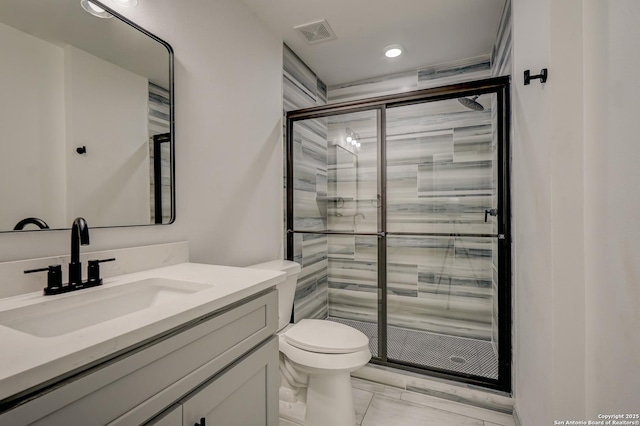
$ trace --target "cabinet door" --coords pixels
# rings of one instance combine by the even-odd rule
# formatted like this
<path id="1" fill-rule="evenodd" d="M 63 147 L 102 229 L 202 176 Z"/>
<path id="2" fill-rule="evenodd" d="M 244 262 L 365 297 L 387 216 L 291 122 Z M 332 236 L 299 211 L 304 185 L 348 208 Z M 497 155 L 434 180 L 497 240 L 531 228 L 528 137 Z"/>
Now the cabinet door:
<path id="1" fill-rule="evenodd" d="M 278 391 L 279 383 L 278 350 L 277 337 L 274 336 L 256 349 L 233 364 L 224 371 L 199 387 L 192 395 L 183 401 L 183 426 L 192 426 L 201 423 L 201 418 L 206 418 L 206 426 L 278 426 Z"/>

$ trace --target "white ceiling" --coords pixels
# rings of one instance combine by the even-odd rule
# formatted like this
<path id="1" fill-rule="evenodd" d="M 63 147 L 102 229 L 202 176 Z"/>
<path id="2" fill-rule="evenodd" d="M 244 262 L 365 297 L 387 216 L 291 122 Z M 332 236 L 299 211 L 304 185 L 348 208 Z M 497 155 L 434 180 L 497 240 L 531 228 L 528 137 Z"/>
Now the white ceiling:
<path id="1" fill-rule="evenodd" d="M 286 44 L 328 85 L 338 84 L 461 59 L 490 54 L 495 40 L 499 20 L 505 0 L 242 0 L 270 29 L 283 39 Z M 293 27 L 321 20 L 325 18 L 336 34 L 338 39 L 313 45 L 309 45 Z M 403 44 L 406 52 L 398 58 L 388 60 L 383 53 L 383 48 L 391 44 Z"/>

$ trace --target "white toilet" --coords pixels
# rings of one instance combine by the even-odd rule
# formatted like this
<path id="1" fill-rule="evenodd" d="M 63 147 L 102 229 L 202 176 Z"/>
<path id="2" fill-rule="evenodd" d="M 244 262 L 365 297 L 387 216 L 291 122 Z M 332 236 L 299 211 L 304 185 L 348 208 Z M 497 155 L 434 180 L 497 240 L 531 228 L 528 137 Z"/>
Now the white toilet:
<path id="1" fill-rule="evenodd" d="M 281 385 L 280 390 L 280 417 L 307 426 L 353 426 L 355 422 L 355 412 L 350 377 L 350 373 L 366 365 L 371 357 L 368 337 L 354 328 L 335 322 L 311 319 L 304 319 L 295 324 L 289 324 L 293 303 L 300 264 L 285 260 L 276 260 L 260 264 L 249 266 L 253 268 L 284 271 L 288 274 L 286 280 L 278 286 L 279 317 L 278 334 L 279 338 Z"/>

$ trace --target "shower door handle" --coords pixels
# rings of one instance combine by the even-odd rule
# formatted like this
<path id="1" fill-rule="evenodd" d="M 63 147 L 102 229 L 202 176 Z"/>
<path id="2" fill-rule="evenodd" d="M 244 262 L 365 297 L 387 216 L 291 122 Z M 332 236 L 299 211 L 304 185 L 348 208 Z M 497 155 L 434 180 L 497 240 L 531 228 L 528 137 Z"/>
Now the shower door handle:
<path id="1" fill-rule="evenodd" d="M 484 222 L 487 222 L 488 220 L 488 215 L 494 216 L 494 217 L 498 215 L 497 209 L 493 208 L 491 209 L 485 210 Z"/>

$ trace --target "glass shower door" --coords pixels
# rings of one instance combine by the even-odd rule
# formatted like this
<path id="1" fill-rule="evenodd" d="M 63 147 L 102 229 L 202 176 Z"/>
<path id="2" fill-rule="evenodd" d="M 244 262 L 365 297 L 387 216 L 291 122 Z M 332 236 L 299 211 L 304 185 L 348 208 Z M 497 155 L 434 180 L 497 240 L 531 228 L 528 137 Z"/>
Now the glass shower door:
<path id="1" fill-rule="evenodd" d="M 295 318 L 321 318 L 344 323 L 363 331 L 370 339 L 374 363 L 509 391 L 511 387 L 511 323 L 509 177 L 509 81 L 503 77 L 296 111 L 287 113 L 287 258 L 302 263 L 295 301 Z"/>
<path id="2" fill-rule="evenodd" d="M 379 282 L 378 253 L 380 197 L 378 173 L 379 127 L 379 111 L 375 109 L 366 111 L 331 115 L 326 117 L 295 121 L 292 126 L 292 140 L 293 168 L 292 173 L 293 207 L 293 259 L 302 265 L 295 301 L 295 318 L 325 318 L 350 325 L 364 332 L 370 339 L 370 347 L 374 356 L 378 353 Z"/>
<path id="3" fill-rule="evenodd" d="M 476 101 L 485 105 L 483 111 L 469 109 L 455 98 L 386 109 L 387 253 L 387 330 L 388 360 L 493 379 L 498 379 L 497 245 L 498 241 L 496 214 L 498 196 L 497 187 L 497 127 L 492 105 L 496 95 L 484 94 Z"/>

